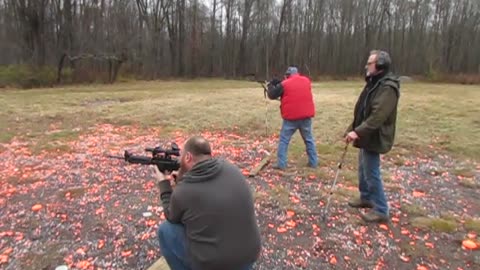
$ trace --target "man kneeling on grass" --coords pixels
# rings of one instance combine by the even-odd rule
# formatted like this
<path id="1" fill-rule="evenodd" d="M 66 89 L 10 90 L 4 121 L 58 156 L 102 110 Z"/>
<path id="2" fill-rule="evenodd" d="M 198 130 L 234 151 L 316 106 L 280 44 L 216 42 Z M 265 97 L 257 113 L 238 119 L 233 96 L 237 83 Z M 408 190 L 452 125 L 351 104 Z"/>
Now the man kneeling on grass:
<path id="1" fill-rule="evenodd" d="M 167 220 L 159 226 L 158 234 L 161 251 L 171 269 L 176 270 L 192 269 L 199 270 L 243 270 L 252 269 L 253 264 L 258 258 L 261 248 L 261 239 L 255 216 L 253 198 L 249 187 L 243 175 L 237 167 L 225 160 L 211 157 L 211 148 L 207 140 L 202 137 L 195 136 L 188 139 L 181 151 L 180 160 L 180 169 L 178 173 L 174 172 L 178 182 L 173 190 L 169 180 L 155 167 L 155 175 L 158 181 L 165 215 Z"/>

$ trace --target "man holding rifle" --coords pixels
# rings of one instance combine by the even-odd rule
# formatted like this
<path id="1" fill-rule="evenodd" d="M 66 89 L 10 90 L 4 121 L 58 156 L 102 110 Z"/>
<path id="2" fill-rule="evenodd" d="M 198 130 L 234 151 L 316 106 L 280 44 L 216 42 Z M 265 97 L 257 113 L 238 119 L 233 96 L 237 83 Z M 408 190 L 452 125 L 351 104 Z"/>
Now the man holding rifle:
<path id="1" fill-rule="evenodd" d="M 189 138 L 180 152 L 180 170 L 171 174 L 176 177 L 177 183 L 174 190 L 167 178 L 154 166 L 155 176 L 159 185 L 164 212 L 167 220 L 160 225 L 158 232 L 161 251 L 167 262 L 172 270 L 185 270 L 189 269 L 200 270 L 249 270 L 257 259 L 261 248 L 261 240 L 254 209 L 253 197 L 246 181 L 239 168 L 225 160 L 213 158 L 210 145 L 206 139 L 198 136 Z"/>
<path id="2" fill-rule="evenodd" d="M 280 108 L 283 121 L 282 127 L 280 133 L 279 144 L 277 152 L 277 163 L 273 168 L 282 170 L 287 167 L 287 155 L 289 142 L 294 133 L 299 130 L 306 147 L 306 151 L 308 156 L 308 166 L 314 168 L 318 167 L 318 160 L 315 142 L 312 131 L 312 119 L 315 115 L 315 108 L 311 86 L 311 82 L 309 78 L 299 74 L 297 66 L 289 66 L 285 74 L 285 80 L 281 81 L 277 79 L 272 80 L 268 85 L 268 90 L 267 94 L 270 99 L 276 99 L 280 98 L 281 103 Z"/>

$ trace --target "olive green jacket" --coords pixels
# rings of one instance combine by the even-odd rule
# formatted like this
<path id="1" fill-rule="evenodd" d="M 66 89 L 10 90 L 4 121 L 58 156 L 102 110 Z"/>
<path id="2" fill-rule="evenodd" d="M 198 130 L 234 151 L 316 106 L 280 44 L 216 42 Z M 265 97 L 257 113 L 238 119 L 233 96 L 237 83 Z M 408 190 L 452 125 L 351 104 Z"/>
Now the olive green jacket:
<path id="1" fill-rule="evenodd" d="M 392 148 L 394 143 L 396 129 L 397 109 L 400 93 L 400 81 L 392 73 L 388 73 L 371 86 L 367 84 L 359 97 L 355 106 L 354 115 L 354 119 L 352 123 L 348 128 L 346 132 L 355 131 L 359 137 L 354 143 L 354 147 L 365 149 L 374 152 L 382 154 L 389 152 Z"/>

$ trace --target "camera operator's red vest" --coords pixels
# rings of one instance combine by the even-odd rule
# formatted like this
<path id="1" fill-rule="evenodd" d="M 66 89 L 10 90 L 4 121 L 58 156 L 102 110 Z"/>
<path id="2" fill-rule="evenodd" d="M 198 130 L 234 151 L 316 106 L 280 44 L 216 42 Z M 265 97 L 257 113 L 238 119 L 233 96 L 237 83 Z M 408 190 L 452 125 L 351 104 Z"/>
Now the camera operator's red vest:
<path id="1" fill-rule="evenodd" d="M 314 117 L 315 113 L 315 107 L 311 87 L 311 81 L 307 77 L 297 74 L 292 75 L 281 83 L 283 87 L 283 94 L 281 100 L 281 106 L 280 104 L 282 118 L 288 120 L 299 120 Z"/>

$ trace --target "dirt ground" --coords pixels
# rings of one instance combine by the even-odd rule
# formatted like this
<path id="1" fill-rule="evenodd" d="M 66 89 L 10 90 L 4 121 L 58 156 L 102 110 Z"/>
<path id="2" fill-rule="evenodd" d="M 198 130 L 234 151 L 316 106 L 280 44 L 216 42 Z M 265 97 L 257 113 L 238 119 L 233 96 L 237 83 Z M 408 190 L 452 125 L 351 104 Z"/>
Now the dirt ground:
<path id="1" fill-rule="evenodd" d="M 332 197 L 332 203 L 325 222 L 321 219 L 329 188 L 336 170 L 335 163 L 324 164 L 320 171 L 304 168 L 306 160 L 304 155 L 293 161 L 286 172 L 272 171 L 270 163 L 256 177 L 248 178 L 256 199 L 256 208 L 263 239 L 263 251 L 255 269 L 478 269 L 480 265 L 480 252 L 463 249 L 461 242 L 469 237 L 478 242 L 480 203 L 478 193 L 479 165 L 465 163 L 462 167 L 476 170 L 459 171 L 454 159 L 444 155 L 424 156 L 420 153 L 414 156 L 403 156 L 402 163 L 388 156 L 383 157 L 384 178 L 392 216 L 390 224 L 364 224 L 357 211 L 347 207 L 346 200 L 356 193 L 356 185 L 341 172 L 339 182 Z M 160 256 L 156 234 L 157 225 L 163 220 L 158 191 L 148 168 L 140 165 L 129 165 L 119 160 L 108 159 L 104 154 L 120 154 L 125 148 L 140 154 L 146 146 L 158 145 L 161 129 L 153 129 L 143 132 L 132 126 L 121 127 L 107 124 L 92 127 L 90 131 L 65 144 L 69 151 L 45 151 L 34 155 L 24 142 L 14 140 L 8 144 L 3 144 L 0 156 L 2 180 L 0 203 L 0 248 L 2 269 L 54 269 L 59 265 L 66 264 L 72 269 L 145 269 Z M 202 133 L 212 142 L 215 155 L 230 160 L 239 166 L 246 175 L 276 144 L 276 136 L 259 139 L 227 132 Z M 174 139 L 180 145 L 189 135 L 177 132 Z M 353 170 L 353 164 L 346 163 L 347 170 Z M 153 213 L 151 217 L 143 217 L 145 212 Z"/>

